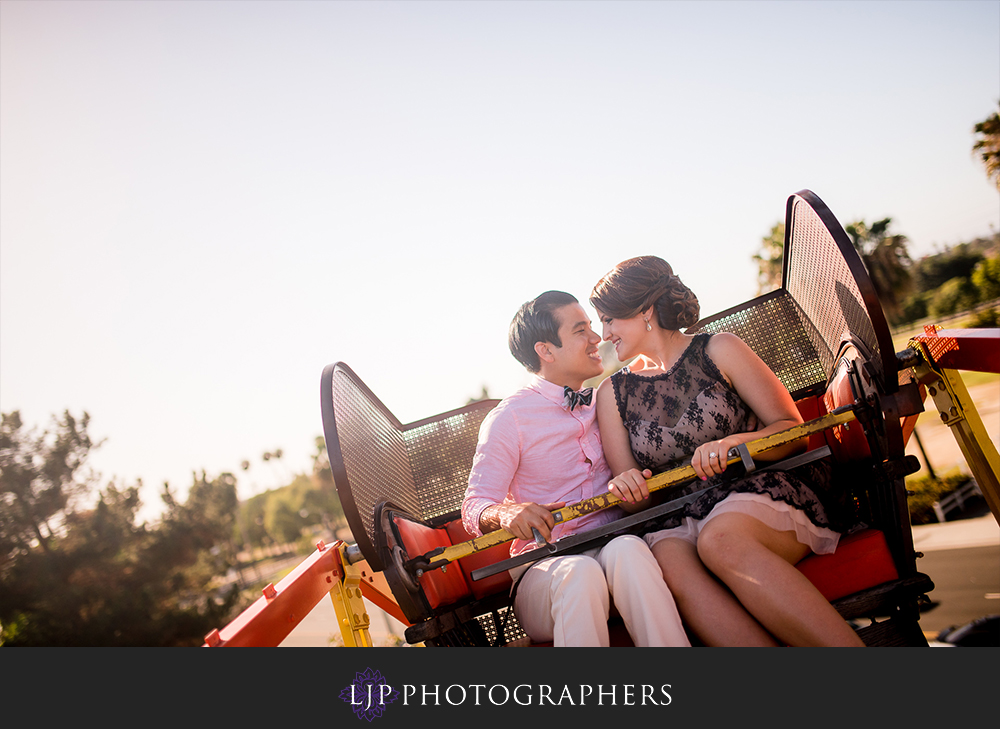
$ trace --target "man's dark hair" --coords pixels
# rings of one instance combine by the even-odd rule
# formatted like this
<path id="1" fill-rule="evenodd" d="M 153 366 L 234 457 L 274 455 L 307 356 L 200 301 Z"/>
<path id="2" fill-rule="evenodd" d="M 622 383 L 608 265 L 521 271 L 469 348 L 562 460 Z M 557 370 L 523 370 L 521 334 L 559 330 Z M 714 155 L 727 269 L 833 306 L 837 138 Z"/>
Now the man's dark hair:
<path id="1" fill-rule="evenodd" d="M 534 347 L 537 342 L 548 342 L 558 347 L 562 346 L 558 333 L 559 324 L 554 315 L 555 310 L 567 305 L 580 303 L 570 294 L 559 291 L 548 291 L 522 305 L 510 324 L 508 342 L 511 353 L 529 372 L 536 373 L 540 370 L 540 359 Z"/>

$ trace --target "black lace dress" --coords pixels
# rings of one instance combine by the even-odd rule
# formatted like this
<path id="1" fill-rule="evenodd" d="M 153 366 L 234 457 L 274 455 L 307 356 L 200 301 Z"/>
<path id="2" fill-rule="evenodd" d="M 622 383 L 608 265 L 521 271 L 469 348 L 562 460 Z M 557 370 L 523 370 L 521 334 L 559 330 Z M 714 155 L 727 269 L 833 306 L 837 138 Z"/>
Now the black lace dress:
<path id="1" fill-rule="evenodd" d="M 735 433 L 747 432 L 751 412 L 705 351 L 712 335 L 698 334 L 678 361 L 665 373 L 648 376 L 631 372 L 627 367 L 611 376 L 619 412 L 629 436 L 632 452 L 639 466 L 659 473 L 690 462 L 691 455 L 699 444 Z M 840 534 L 848 528 L 846 499 L 831 489 L 829 464 L 820 460 L 788 471 L 759 471 L 735 480 L 728 473 L 705 481 L 698 479 L 670 491 L 671 499 L 703 489 L 709 489 L 679 513 L 646 522 L 643 530 L 649 543 L 671 536 L 695 540 L 707 516 L 734 510 L 753 515 L 779 531 L 794 530 L 799 540 L 820 554 L 834 551 Z"/>

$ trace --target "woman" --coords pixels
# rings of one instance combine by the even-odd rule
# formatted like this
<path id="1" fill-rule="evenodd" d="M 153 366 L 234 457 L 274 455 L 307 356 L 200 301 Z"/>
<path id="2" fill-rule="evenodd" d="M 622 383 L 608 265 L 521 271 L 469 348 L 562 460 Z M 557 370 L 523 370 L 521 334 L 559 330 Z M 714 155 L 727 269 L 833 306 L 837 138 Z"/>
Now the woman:
<path id="1" fill-rule="evenodd" d="M 689 335 L 681 332 L 699 319 L 699 301 L 660 257 L 644 256 L 622 262 L 596 284 L 590 299 L 603 325 L 603 339 L 613 342 L 619 361 L 632 363 L 603 382 L 597 392 L 597 412 L 606 458 L 615 476 L 608 488 L 634 509 L 648 505 L 649 493 L 644 479 L 689 461 L 699 478 L 686 491 L 709 488 L 678 515 L 663 518 L 646 537 L 689 629 L 706 645 L 747 645 L 864 646 L 862 641 L 825 598 L 793 565 L 809 554 L 835 551 L 847 511 L 829 488 L 829 469 L 825 463 L 803 465 L 791 471 L 761 471 L 734 481 L 723 479 L 726 455 L 734 446 L 784 430 L 803 421 L 789 393 L 761 359 L 738 337 L 730 333 Z M 777 449 L 763 457 L 778 460 L 803 450 L 804 442 Z"/>

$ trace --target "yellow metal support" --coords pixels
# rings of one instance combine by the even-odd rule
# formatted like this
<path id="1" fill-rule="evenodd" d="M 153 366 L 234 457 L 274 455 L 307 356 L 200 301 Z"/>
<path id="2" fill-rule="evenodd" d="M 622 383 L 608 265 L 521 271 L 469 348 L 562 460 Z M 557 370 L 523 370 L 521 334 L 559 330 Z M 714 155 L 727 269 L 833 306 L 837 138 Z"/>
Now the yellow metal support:
<path id="1" fill-rule="evenodd" d="M 957 370 L 937 368 L 930 355 L 922 345 L 911 345 L 921 353 L 922 362 L 914 368 L 918 380 L 925 385 L 940 414 L 942 422 L 950 428 L 995 519 L 1000 523 L 1000 456 L 995 445 L 991 441 L 965 384 Z"/>
<path id="2" fill-rule="evenodd" d="M 370 618 L 365 605 L 361 590 L 362 570 L 348 561 L 347 544 L 341 543 L 338 547 L 341 565 L 344 572 L 343 579 L 335 581 L 330 593 L 337 617 L 345 647 L 373 647 L 369 630 Z"/>

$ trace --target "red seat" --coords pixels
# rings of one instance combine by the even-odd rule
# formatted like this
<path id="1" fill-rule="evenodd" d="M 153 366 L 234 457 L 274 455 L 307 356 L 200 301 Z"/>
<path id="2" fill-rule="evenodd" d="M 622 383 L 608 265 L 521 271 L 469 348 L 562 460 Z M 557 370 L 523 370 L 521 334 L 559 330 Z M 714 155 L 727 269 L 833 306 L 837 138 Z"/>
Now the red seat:
<path id="1" fill-rule="evenodd" d="M 874 586 L 898 579 L 898 573 L 883 532 L 876 529 L 866 529 L 845 536 L 841 539 L 835 552 L 828 555 L 810 555 L 797 564 L 798 569 L 817 587 L 827 600 L 832 601 Z"/>

